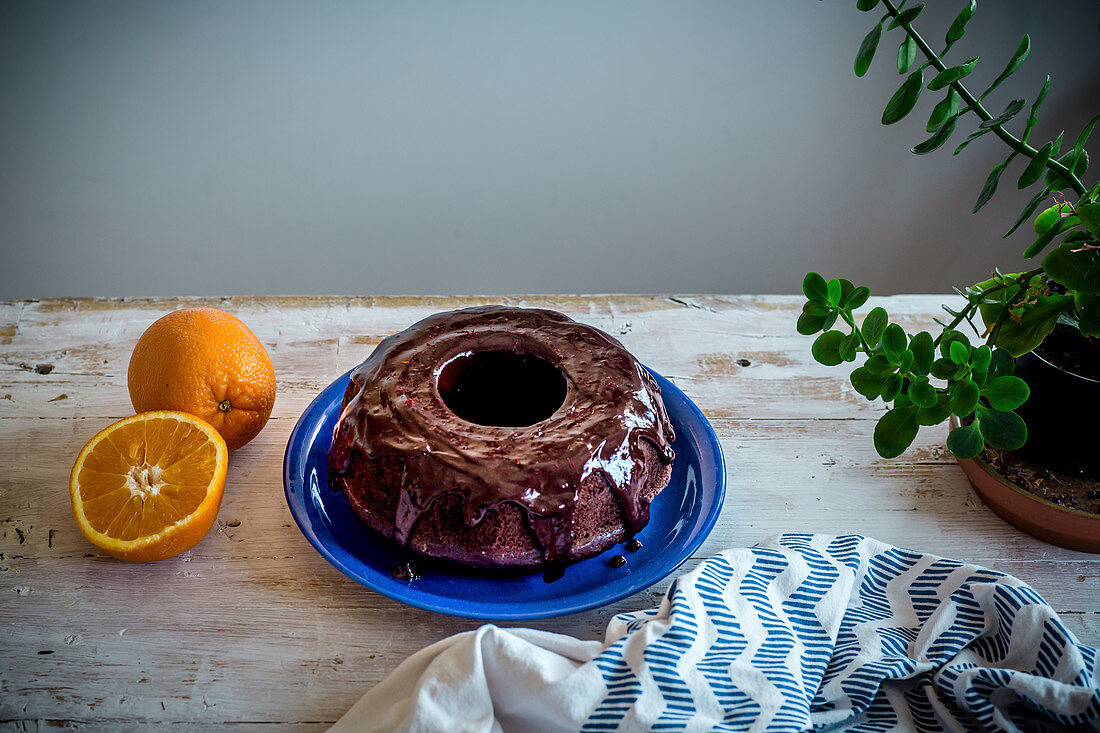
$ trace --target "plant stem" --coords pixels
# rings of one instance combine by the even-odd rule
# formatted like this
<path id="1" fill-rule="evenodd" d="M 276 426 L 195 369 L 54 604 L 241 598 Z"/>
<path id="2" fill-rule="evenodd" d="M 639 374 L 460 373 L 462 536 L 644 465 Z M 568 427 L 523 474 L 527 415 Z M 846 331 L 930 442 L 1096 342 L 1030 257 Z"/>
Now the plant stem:
<path id="1" fill-rule="evenodd" d="M 941 72 L 947 69 L 940 58 L 914 28 L 910 23 L 903 23 L 900 27 L 906 32 L 936 70 Z M 1030 160 L 1037 154 L 1037 150 L 1014 136 L 998 124 L 991 128 L 994 133 L 1014 151 L 1025 156 Z M 973 111 L 982 121 L 988 121 L 994 118 L 961 82 L 957 81 L 950 84 L 967 105 L 966 109 Z M 1050 158 L 1045 166 L 1057 173 L 1069 183 L 1071 188 L 1081 197 L 1087 192 L 1082 182 L 1072 173 L 1066 165 Z M 900 11 L 888 0 L 882 0 L 889 14 L 896 18 Z"/>
<path id="2" fill-rule="evenodd" d="M 863 336 L 862 332 L 857 326 L 850 310 L 841 310 L 840 314 L 843 320 L 848 323 L 854 333 L 858 334 L 860 340 L 860 344 L 863 351 L 868 354 L 869 354 L 873 351 Z"/>
<path id="3" fill-rule="evenodd" d="M 989 329 L 987 341 L 991 345 L 995 343 L 1001 329 L 1005 322 L 1009 319 L 1011 312 L 1009 308 L 1005 307 L 1001 311 L 992 327 Z M 1021 294 L 1025 294 L 1030 286 L 1031 281 L 1034 277 L 1043 272 L 1042 268 L 1022 274 L 1017 280 L 1015 284 L 1019 285 Z"/>
<path id="4" fill-rule="evenodd" d="M 952 330 L 964 320 L 974 313 L 983 298 L 989 294 L 1006 288 L 1009 284 L 996 284 L 979 293 L 977 299 L 968 298 L 967 305 L 943 330 L 934 340 L 933 347 L 938 347 L 947 331 Z M 1019 284 L 1025 286 L 1036 276 L 1044 272 L 1043 268 L 1038 268 L 1021 274 L 1010 284 L 1015 285 Z M 992 340 L 993 333 L 990 337 Z"/>

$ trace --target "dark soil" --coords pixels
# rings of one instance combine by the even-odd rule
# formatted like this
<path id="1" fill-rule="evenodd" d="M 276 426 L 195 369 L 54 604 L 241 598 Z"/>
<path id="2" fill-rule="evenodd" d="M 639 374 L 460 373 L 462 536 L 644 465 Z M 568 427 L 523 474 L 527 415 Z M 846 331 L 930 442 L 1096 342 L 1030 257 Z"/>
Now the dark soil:
<path id="1" fill-rule="evenodd" d="M 1058 505 L 1100 515 L 1100 481 L 1082 476 L 1076 476 L 1048 469 L 1013 451 L 998 451 L 987 447 L 981 457 L 995 470 L 1017 486 L 1039 497 Z"/>

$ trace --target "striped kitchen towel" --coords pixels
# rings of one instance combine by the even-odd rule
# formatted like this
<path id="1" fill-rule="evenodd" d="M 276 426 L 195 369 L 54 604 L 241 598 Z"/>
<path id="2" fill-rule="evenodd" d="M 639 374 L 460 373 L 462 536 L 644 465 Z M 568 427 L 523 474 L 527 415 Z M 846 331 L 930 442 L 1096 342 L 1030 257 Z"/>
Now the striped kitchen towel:
<path id="1" fill-rule="evenodd" d="M 504 629 L 490 625 L 443 640 L 412 656 L 355 704 L 333 729 L 339 731 L 889 731 L 991 730 L 996 731 L 1100 730 L 1100 678 L 1096 649 L 1079 643 L 1040 595 L 1020 581 L 997 571 L 891 546 L 865 537 L 786 534 L 752 548 L 723 551 L 675 581 L 658 608 L 615 616 L 602 643 L 529 629 Z"/>

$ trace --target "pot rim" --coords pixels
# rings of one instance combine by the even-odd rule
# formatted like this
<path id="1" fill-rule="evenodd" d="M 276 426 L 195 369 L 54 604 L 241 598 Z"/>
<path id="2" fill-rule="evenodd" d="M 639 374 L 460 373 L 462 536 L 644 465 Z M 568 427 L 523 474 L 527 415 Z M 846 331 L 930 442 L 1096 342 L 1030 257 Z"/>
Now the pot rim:
<path id="1" fill-rule="evenodd" d="M 1100 514 L 1085 511 L 1071 507 L 1057 504 L 1041 497 L 1016 485 L 989 465 L 987 461 L 979 455 L 972 458 L 964 459 L 953 456 L 957 461 L 972 461 L 979 467 L 1002 485 L 1027 498 L 1052 509 L 1100 522 Z M 949 422 L 949 426 L 952 430 L 960 426 L 959 418 L 952 413 Z"/>
<path id="2" fill-rule="evenodd" d="M 1100 379 L 1096 379 L 1082 375 L 1054 363 L 1038 353 L 1034 349 L 1017 358 L 1022 358 L 1029 355 L 1033 357 L 1049 368 L 1056 370 L 1068 376 L 1086 383 L 1100 387 Z"/>

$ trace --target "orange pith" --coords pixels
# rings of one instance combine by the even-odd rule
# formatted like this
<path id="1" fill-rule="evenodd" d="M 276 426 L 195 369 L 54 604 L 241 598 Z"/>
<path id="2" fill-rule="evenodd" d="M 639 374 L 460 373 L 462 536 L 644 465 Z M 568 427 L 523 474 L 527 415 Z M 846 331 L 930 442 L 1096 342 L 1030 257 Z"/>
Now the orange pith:
<path id="1" fill-rule="evenodd" d="M 276 387 L 273 366 L 265 348 L 249 328 L 235 316 L 213 308 L 187 308 L 169 313 L 150 325 L 135 345 L 128 368 L 127 383 L 135 411 L 172 410 L 187 412 L 206 420 L 223 435 L 230 450 L 235 450 L 253 439 L 266 424 L 274 404 Z"/>
<path id="2" fill-rule="evenodd" d="M 70 477 L 70 496 L 75 519 L 81 532 L 96 546 L 121 559 L 136 561 L 161 560 L 191 548 L 207 534 L 217 515 L 223 493 L 228 463 L 228 449 L 218 432 L 202 420 L 185 413 L 160 411 L 142 413 L 111 424 L 91 439 L 78 456 Z"/>

